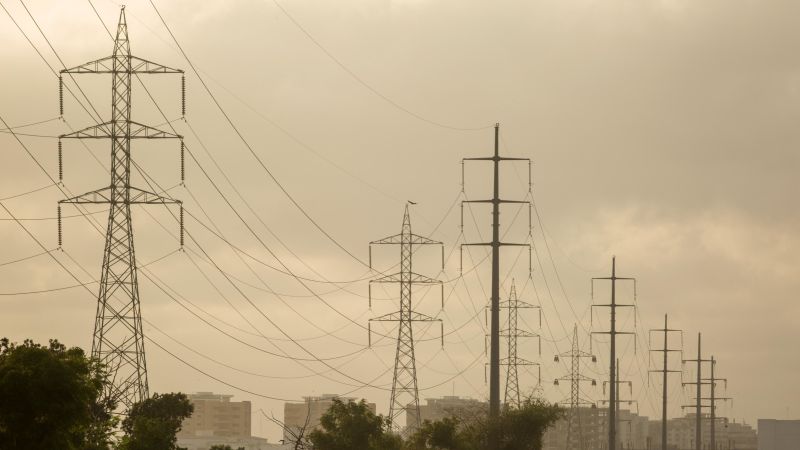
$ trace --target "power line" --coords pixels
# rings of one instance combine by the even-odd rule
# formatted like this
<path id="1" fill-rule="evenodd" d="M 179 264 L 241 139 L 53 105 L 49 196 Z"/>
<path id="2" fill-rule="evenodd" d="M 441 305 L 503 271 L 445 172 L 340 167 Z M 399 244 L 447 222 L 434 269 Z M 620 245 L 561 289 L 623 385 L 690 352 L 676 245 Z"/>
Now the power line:
<path id="1" fill-rule="evenodd" d="M 295 19 L 281 3 L 276 0 L 271 0 L 287 18 L 316 46 L 337 65 L 361 85 L 374 94 L 392 106 L 405 113 L 424 122 L 443 128 L 459 131 L 478 131 L 487 129 L 492 127 L 492 125 L 487 125 L 476 127 L 459 127 L 446 124 L 427 118 L 401 105 L 384 94 L 368 83 L 345 64 L 317 40 L 299 21 Z"/>

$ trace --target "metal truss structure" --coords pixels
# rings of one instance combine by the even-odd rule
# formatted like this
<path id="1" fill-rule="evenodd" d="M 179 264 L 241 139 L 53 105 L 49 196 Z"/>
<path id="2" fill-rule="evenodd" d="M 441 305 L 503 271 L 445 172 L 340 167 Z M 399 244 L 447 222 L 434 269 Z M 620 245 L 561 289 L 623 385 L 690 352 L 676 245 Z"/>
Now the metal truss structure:
<path id="1" fill-rule="evenodd" d="M 92 357 L 104 364 L 112 381 L 104 394 L 106 402 L 112 402 L 127 411 L 133 404 L 148 397 L 148 382 L 131 213 L 131 205 L 140 204 L 180 205 L 181 241 L 183 245 L 183 211 L 181 201 L 131 186 L 131 139 L 180 139 L 182 145 L 182 136 L 131 121 L 132 95 L 132 76 L 142 74 L 182 74 L 183 71 L 131 56 L 124 5 L 120 13 L 112 56 L 60 71 L 64 74 L 112 74 L 111 120 L 59 137 L 59 166 L 60 178 L 63 173 L 61 161 L 61 139 L 111 139 L 110 186 L 59 201 L 59 246 L 61 246 L 61 204 L 105 204 L 110 205 L 92 346 Z M 63 115 L 63 97 L 60 101 Z"/>
<path id="2" fill-rule="evenodd" d="M 370 242 L 370 266 L 372 266 L 372 245 L 400 245 L 400 272 L 371 280 L 369 286 L 370 308 L 372 303 L 372 283 L 398 283 L 400 287 L 400 310 L 370 319 L 368 329 L 371 344 L 371 322 L 395 322 L 399 323 L 390 405 L 389 417 L 393 429 L 399 430 L 398 417 L 404 412 L 412 412 L 418 429 L 420 425 L 420 414 L 413 331 L 413 322 L 440 322 L 441 336 L 443 346 L 443 320 L 414 311 L 412 305 L 412 285 L 440 285 L 440 293 L 443 293 L 443 282 L 414 272 L 412 266 L 414 246 L 436 245 L 442 246 L 442 269 L 444 265 L 444 256 L 443 243 L 412 233 L 408 204 L 405 208 L 401 233 L 378 240 Z"/>
<path id="3" fill-rule="evenodd" d="M 559 381 L 566 381 L 570 383 L 570 397 L 557 403 L 561 405 L 568 404 L 567 421 L 566 450 L 586 450 L 586 443 L 583 433 L 583 427 L 581 423 L 581 407 L 595 407 L 595 403 L 581 396 L 580 386 L 582 382 L 590 382 L 592 386 L 596 386 L 596 380 L 585 376 L 581 374 L 581 358 L 589 358 L 595 363 L 597 359 L 593 354 L 580 350 L 577 326 L 575 324 L 573 333 L 572 346 L 570 352 L 558 354 L 554 357 L 555 362 L 559 362 L 561 358 L 570 358 L 570 374 L 553 380 L 555 385 L 559 385 Z"/>

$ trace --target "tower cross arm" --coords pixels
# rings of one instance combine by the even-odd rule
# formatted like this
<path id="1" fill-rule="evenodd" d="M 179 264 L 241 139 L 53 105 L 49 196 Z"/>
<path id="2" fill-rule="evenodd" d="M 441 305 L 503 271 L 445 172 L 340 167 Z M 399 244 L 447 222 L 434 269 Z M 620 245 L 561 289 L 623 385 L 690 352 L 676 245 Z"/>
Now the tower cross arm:
<path id="1" fill-rule="evenodd" d="M 431 278 L 424 275 L 418 274 L 414 272 L 410 272 L 410 279 L 407 281 L 413 284 L 442 284 L 442 281 Z M 370 283 L 399 283 L 404 281 L 402 277 L 402 273 L 395 273 L 371 280 L 370 279 Z"/>
<path id="2" fill-rule="evenodd" d="M 500 333 L 500 337 L 508 337 L 531 338 L 538 338 L 541 336 L 535 333 L 524 330 L 517 330 L 516 333 L 512 333 L 506 330 L 506 331 Z"/>
<path id="3" fill-rule="evenodd" d="M 183 139 L 184 136 L 158 129 L 154 127 L 131 121 L 130 138 L 144 138 L 148 139 L 161 138 L 166 138 Z"/>
<path id="4" fill-rule="evenodd" d="M 181 74 L 185 72 L 181 69 L 176 69 L 138 57 L 132 56 L 131 59 L 131 73 L 164 74 L 168 74 L 172 73 L 176 74 L 180 73 Z"/>
<path id="5" fill-rule="evenodd" d="M 130 130 L 128 134 L 118 135 L 114 135 L 112 128 L 113 122 L 107 122 L 87 127 L 77 131 L 59 136 L 59 139 L 100 139 L 118 137 L 123 137 L 133 139 L 155 139 L 164 138 L 183 139 L 183 136 L 159 129 L 133 121 L 129 121 L 130 126 Z"/>
<path id="6" fill-rule="evenodd" d="M 370 242 L 370 245 L 382 245 L 393 244 L 397 245 L 402 243 L 402 234 L 397 234 L 392 236 L 391 236 Z"/>
<path id="7" fill-rule="evenodd" d="M 58 139 L 95 139 L 110 138 L 113 136 L 111 130 L 113 122 L 106 122 L 84 128 L 71 133 L 60 135 Z"/>
<path id="8" fill-rule="evenodd" d="M 443 245 L 443 242 L 433 240 L 429 238 L 411 233 L 411 243 L 415 245 Z"/>
<path id="9" fill-rule="evenodd" d="M 540 366 L 540 363 L 533 362 L 529 360 L 522 358 L 517 357 L 516 359 L 502 358 L 500 360 L 500 365 L 508 365 L 529 366 Z"/>
<path id="10" fill-rule="evenodd" d="M 128 73 L 134 74 L 139 73 L 154 74 L 185 73 L 180 69 L 176 69 L 134 56 L 130 56 L 130 71 L 126 70 L 122 71 L 114 69 L 114 64 L 118 57 L 108 56 L 79 65 L 74 67 L 61 70 L 60 73 L 83 74 Z"/>
<path id="11" fill-rule="evenodd" d="M 401 312 L 397 311 L 379 316 L 374 318 L 369 319 L 370 321 L 383 322 L 399 322 L 404 320 L 408 320 L 412 322 L 441 322 L 441 319 L 436 318 L 422 313 L 415 312 L 411 312 L 409 320 L 401 317 Z"/>
<path id="12" fill-rule="evenodd" d="M 74 204 L 94 204 L 123 203 L 123 202 L 113 198 L 113 187 L 106 187 L 104 188 L 92 191 L 70 198 L 58 201 L 59 203 Z M 182 204 L 181 201 L 147 191 L 132 187 L 130 187 L 130 196 L 128 201 L 124 203 L 135 204 Z"/>
<path id="13" fill-rule="evenodd" d="M 530 161 L 530 158 L 507 157 L 495 156 L 491 156 L 487 157 L 476 157 L 462 158 L 463 161 Z"/>
<path id="14" fill-rule="evenodd" d="M 535 305 L 528 302 L 517 300 L 512 301 L 504 300 L 499 303 L 499 308 L 505 308 L 528 309 L 539 309 L 542 307 L 539 305 Z"/>
<path id="15" fill-rule="evenodd" d="M 462 203 L 487 203 L 510 204 L 528 204 L 531 202 L 527 200 L 509 200 L 499 199 L 495 200 L 491 199 L 482 199 L 478 200 L 463 200 Z"/>
<path id="16" fill-rule="evenodd" d="M 631 304 L 622 304 L 617 303 L 613 304 L 596 304 L 590 305 L 593 307 L 634 307 L 637 305 Z"/>
<path id="17" fill-rule="evenodd" d="M 174 199 L 151 192 L 132 187 L 130 189 L 130 204 L 182 204 L 181 200 Z"/>

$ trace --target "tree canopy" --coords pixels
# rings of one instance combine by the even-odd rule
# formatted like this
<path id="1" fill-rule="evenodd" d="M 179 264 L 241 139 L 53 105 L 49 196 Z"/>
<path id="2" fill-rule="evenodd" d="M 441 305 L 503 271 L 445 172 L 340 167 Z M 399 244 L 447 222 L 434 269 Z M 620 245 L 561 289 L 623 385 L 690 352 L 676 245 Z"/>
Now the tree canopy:
<path id="1" fill-rule="evenodd" d="M 389 420 L 381 415 L 375 415 L 364 400 L 357 403 L 350 401 L 345 403 L 338 399 L 334 399 L 332 405 L 320 419 L 321 428 L 310 433 L 309 440 L 315 450 L 402 450 L 402 440 L 398 435 L 391 433 Z"/>
<path id="2" fill-rule="evenodd" d="M 101 400 L 104 387 L 107 382 L 106 375 L 101 366 L 87 357 L 82 349 L 75 347 L 68 349 L 56 340 L 50 340 L 47 347 L 27 340 L 19 346 L 5 338 L 0 341 L 0 448 L 13 450 L 92 449 L 107 449 L 112 423 L 110 413 L 115 405 L 103 404 Z"/>
<path id="3" fill-rule="evenodd" d="M 541 450 L 543 436 L 546 430 L 564 414 L 562 409 L 541 399 L 529 398 L 522 403 L 519 408 L 505 407 L 497 419 L 490 420 L 485 415 L 475 416 L 469 418 L 449 417 L 435 422 L 425 421 L 417 432 L 408 439 L 406 447 L 410 450 L 482 450 L 487 448 L 489 436 L 494 433 L 498 438 L 500 450 Z"/>
<path id="4" fill-rule="evenodd" d="M 183 420 L 191 416 L 194 408 L 184 393 L 169 393 L 167 394 L 156 394 L 151 397 L 133 405 L 129 411 L 127 416 L 122 422 L 122 430 L 126 433 L 119 446 L 120 450 L 177 450 L 176 444 L 177 440 L 176 435 L 180 429 Z"/>

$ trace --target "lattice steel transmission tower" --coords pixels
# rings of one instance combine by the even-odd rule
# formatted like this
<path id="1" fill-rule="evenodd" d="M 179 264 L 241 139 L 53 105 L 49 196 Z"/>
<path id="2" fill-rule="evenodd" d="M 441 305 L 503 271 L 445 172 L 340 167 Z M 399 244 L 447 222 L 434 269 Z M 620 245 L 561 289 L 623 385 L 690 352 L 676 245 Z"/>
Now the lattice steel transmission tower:
<path id="1" fill-rule="evenodd" d="M 501 359 L 500 364 L 507 367 L 504 403 L 519 409 L 521 402 L 518 371 L 518 366 L 537 366 L 539 370 L 539 375 L 537 379 L 537 387 L 541 381 L 541 365 L 519 357 L 517 342 L 518 338 L 536 338 L 538 341 L 539 355 L 541 355 L 541 335 L 518 328 L 518 314 L 520 309 L 536 309 L 539 313 L 539 323 L 541 328 L 541 307 L 518 299 L 514 280 L 512 280 L 509 298 L 507 302 L 501 302 L 500 308 L 508 310 L 508 323 L 507 328 L 501 331 L 501 337 L 507 338 L 507 358 Z"/>
<path id="2" fill-rule="evenodd" d="M 489 418 L 497 418 L 500 411 L 500 269 L 500 248 L 506 246 L 526 246 L 530 249 L 530 244 L 502 242 L 500 234 L 500 204 L 528 204 L 530 212 L 530 201 L 522 200 L 506 200 L 500 198 L 500 162 L 517 161 L 528 161 L 529 183 L 529 192 L 531 188 L 530 175 L 530 158 L 523 158 L 501 157 L 499 153 L 499 124 L 495 124 L 494 132 L 494 152 L 493 156 L 465 158 L 462 161 L 462 187 L 463 185 L 464 163 L 468 161 L 488 161 L 493 163 L 493 195 L 491 199 L 481 200 L 466 200 L 462 202 L 462 224 L 463 222 L 463 203 L 482 203 L 492 205 L 492 237 L 491 242 L 465 243 L 461 246 L 487 246 L 491 248 L 492 262 L 490 309 L 491 316 L 490 331 L 490 356 L 489 365 L 490 369 L 489 386 Z M 489 450 L 495 450 L 499 444 L 498 436 L 492 433 L 489 437 Z M 529 251 L 529 271 L 530 269 L 530 250 Z M 529 215 L 529 229 L 530 227 L 530 214 Z"/>
<path id="3" fill-rule="evenodd" d="M 681 370 L 670 370 L 668 361 L 670 352 L 683 352 L 683 332 L 679 329 L 670 329 L 668 326 L 668 316 L 665 314 L 663 329 L 653 329 L 649 330 L 649 344 L 650 352 L 662 352 L 663 360 L 662 368 L 656 370 L 650 369 L 649 373 L 662 373 L 662 404 L 661 445 L 660 450 L 667 450 L 667 428 L 668 424 L 667 415 L 668 387 L 668 373 L 681 373 Z M 663 349 L 654 349 L 652 345 L 652 333 L 663 333 Z M 669 337 L 670 333 L 680 333 L 681 343 L 681 348 L 670 348 L 669 341 Z"/>
<path id="4" fill-rule="evenodd" d="M 113 382 L 104 394 L 106 400 L 114 402 L 127 410 L 135 403 L 148 397 L 148 383 L 131 214 L 131 204 L 180 205 L 180 239 L 183 246 L 183 210 L 181 201 L 131 186 L 131 139 L 179 138 L 183 149 L 182 136 L 131 121 L 132 76 L 140 74 L 182 74 L 183 71 L 131 56 L 124 5 L 121 10 L 112 55 L 61 71 L 62 74 L 112 74 L 111 120 L 59 137 L 59 179 L 63 171 L 61 161 L 61 139 L 111 139 L 110 186 L 58 202 L 59 246 L 61 246 L 61 204 L 109 204 L 109 212 L 91 355 L 105 365 Z M 63 112 L 63 97 L 59 101 Z"/>
<path id="5" fill-rule="evenodd" d="M 580 386 L 581 382 L 590 382 L 592 386 L 596 386 L 596 380 L 585 376 L 581 374 L 581 358 L 591 358 L 592 362 L 596 362 L 596 358 L 593 354 L 580 350 L 577 325 L 574 327 L 571 351 L 554 356 L 554 362 L 559 362 L 561 358 L 571 358 L 570 374 L 553 380 L 555 385 L 559 385 L 559 381 L 570 381 L 570 397 L 557 404 L 569 404 L 569 409 L 567 419 L 566 450 L 587 450 L 583 429 L 581 407 L 596 407 L 593 402 L 581 396 Z"/>
<path id="6" fill-rule="evenodd" d="M 414 246 L 439 245 L 442 249 L 442 270 L 444 266 L 444 250 L 443 243 L 412 233 L 408 204 L 405 208 L 401 233 L 375 241 L 370 242 L 369 261 L 372 268 L 372 245 L 400 245 L 400 272 L 371 280 L 369 284 L 369 294 L 370 308 L 372 303 L 372 283 L 398 283 L 400 287 L 400 310 L 370 319 L 368 327 L 369 342 L 371 346 L 371 322 L 399 322 L 394 372 L 390 402 L 389 418 L 394 429 L 400 429 L 397 419 L 408 408 L 413 414 L 418 429 L 420 425 L 420 416 L 413 330 L 413 322 L 440 322 L 441 336 L 443 346 L 443 325 L 442 320 L 414 311 L 412 305 L 412 285 L 439 285 L 443 307 L 443 282 L 414 272 L 412 266 Z"/>
<path id="7" fill-rule="evenodd" d="M 617 308 L 624 307 L 630 307 L 635 308 L 634 304 L 619 304 L 616 300 L 616 285 L 618 280 L 633 281 L 634 288 L 634 300 L 636 297 L 636 278 L 616 277 L 616 258 L 612 256 L 612 272 L 610 277 L 598 277 L 592 278 L 592 299 L 594 296 L 594 281 L 599 280 L 607 280 L 611 282 L 610 304 L 593 304 L 591 316 L 593 321 L 593 312 L 595 307 L 608 307 L 610 310 L 610 327 L 609 331 L 594 332 L 591 334 L 608 334 L 610 337 L 610 363 L 609 378 L 608 382 L 609 386 L 608 413 L 608 450 L 617 450 L 617 426 L 615 402 L 617 386 L 616 379 L 616 336 L 621 334 L 624 335 L 635 335 L 635 332 L 626 332 L 618 331 L 616 326 Z M 634 327 L 636 322 L 636 317 L 634 313 Z M 636 340 L 634 340 L 634 351 L 636 348 Z"/>

